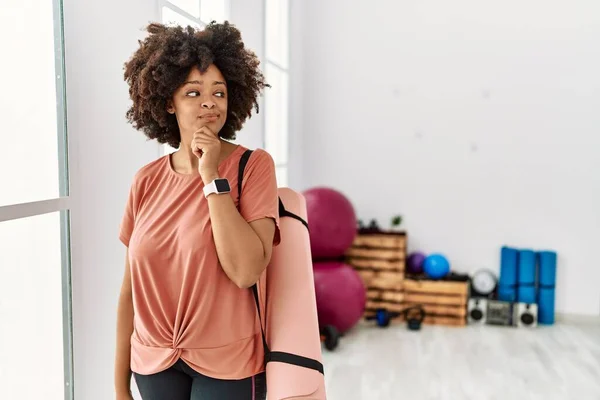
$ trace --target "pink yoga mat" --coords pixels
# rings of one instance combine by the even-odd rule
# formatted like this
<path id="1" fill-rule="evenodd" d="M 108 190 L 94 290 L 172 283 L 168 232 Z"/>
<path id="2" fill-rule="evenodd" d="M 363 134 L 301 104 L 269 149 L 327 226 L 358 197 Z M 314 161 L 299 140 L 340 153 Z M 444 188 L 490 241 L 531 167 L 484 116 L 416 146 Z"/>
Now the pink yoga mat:
<path id="1" fill-rule="evenodd" d="M 282 216 L 280 220 L 281 242 L 274 249 L 271 261 L 266 271 L 266 286 L 264 279 L 259 287 L 259 292 L 263 291 L 259 297 L 266 300 L 266 340 L 271 352 L 286 352 L 316 360 L 322 363 L 322 355 L 317 313 L 309 235 L 307 228 L 298 219 Z M 326 400 L 324 375 L 313 369 L 280 362 L 270 361 L 266 368 L 268 400 L 303 399 Z M 285 209 L 307 221 L 306 203 L 302 195 L 288 188 L 279 188 L 279 195 Z"/>

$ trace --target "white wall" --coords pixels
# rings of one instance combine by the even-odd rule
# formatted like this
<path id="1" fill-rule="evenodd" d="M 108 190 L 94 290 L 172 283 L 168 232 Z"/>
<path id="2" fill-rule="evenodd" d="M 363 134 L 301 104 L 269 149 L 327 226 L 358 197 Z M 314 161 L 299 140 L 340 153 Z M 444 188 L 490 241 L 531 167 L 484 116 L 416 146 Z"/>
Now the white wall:
<path id="1" fill-rule="evenodd" d="M 125 2 L 110 0 L 99 2 L 64 0 L 67 71 L 68 126 L 71 148 L 70 160 L 72 197 L 74 205 L 72 213 L 72 270 L 74 334 L 75 399 L 104 400 L 113 398 L 113 374 L 117 300 L 123 273 L 125 249 L 118 239 L 118 229 L 132 177 L 139 167 L 161 155 L 163 150 L 153 142 L 147 142 L 143 134 L 134 130 L 125 120 L 125 113 L 130 104 L 127 85 L 123 80 L 123 65 L 137 47 L 137 41 L 146 35 L 142 30 L 148 22 L 160 20 L 158 3 L 154 1 L 136 0 Z M 262 2 L 258 0 L 243 3 L 239 0 L 232 0 L 231 5 L 232 22 L 237 23 L 247 43 L 262 57 L 264 50 L 262 44 Z M 239 142 L 250 147 L 262 146 L 262 119 L 254 117 L 239 135 Z"/>
<path id="2" fill-rule="evenodd" d="M 350 195 L 361 217 L 385 218 L 396 212 L 404 213 L 412 247 L 445 251 L 460 268 L 496 267 L 498 247 L 504 243 L 556 248 L 561 254 L 557 308 L 564 311 L 598 314 L 600 269 L 594 268 L 592 248 L 600 238 L 600 214 L 593 202 L 600 194 L 597 156 L 600 139 L 591 135 L 599 125 L 599 82 L 600 58 L 592 41 L 599 36 L 598 6 L 590 1 L 586 10 L 581 1 L 562 11 L 548 2 L 526 5 L 513 1 L 492 7 L 464 1 L 447 5 L 441 2 L 402 3 L 380 1 L 380 11 L 348 6 L 347 2 L 305 0 L 303 7 L 292 1 L 292 45 L 301 44 L 291 55 L 292 125 L 290 183 L 298 188 L 331 183 Z M 92 2 L 65 0 L 67 87 L 73 207 L 72 247 L 75 366 L 75 398 L 92 400 L 112 398 L 115 322 L 118 291 L 123 272 L 124 250 L 116 236 L 131 178 L 139 167 L 157 157 L 160 149 L 126 124 L 124 115 L 129 103 L 122 67 L 144 33 L 139 29 L 159 17 L 156 1 Z M 262 9 L 258 1 L 233 0 L 231 20 L 239 25 L 246 40 L 262 58 Z M 262 145 L 262 116 L 250 120 L 238 141 L 252 147 Z M 383 179 L 372 195 L 364 193 L 374 175 Z M 517 158 L 512 164 L 505 160 L 509 153 Z M 394 34 L 394 40 L 381 37 L 388 31 Z"/>
<path id="3" fill-rule="evenodd" d="M 112 0 L 97 2 L 64 0 L 65 18 L 68 117 L 68 129 L 71 142 L 70 166 L 72 195 L 74 204 L 72 215 L 72 264 L 75 399 L 103 400 L 114 398 L 113 375 L 117 301 L 124 267 L 125 248 L 118 240 L 118 228 L 133 175 L 138 168 L 158 156 L 158 147 L 128 125 L 124 117 L 129 104 L 127 84 L 123 81 L 123 65 L 145 33 L 141 30 L 150 20 L 158 20 L 158 8 L 155 3 L 142 0 L 123 2 Z"/>
<path id="4" fill-rule="evenodd" d="M 265 53 L 264 38 L 265 33 L 264 24 L 264 0 L 230 0 L 230 10 L 229 21 L 233 23 L 242 33 L 242 38 L 246 47 L 254 51 L 259 59 L 264 60 Z M 244 145 L 250 148 L 264 148 L 264 97 L 259 98 L 259 111 L 258 115 L 253 109 L 253 117 L 247 120 L 242 130 L 238 132 L 236 142 Z M 265 69 L 262 63 L 261 68 Z"/>
<path id="5" fill-rule="evenodd" d="M 292 59 L 294 69 L 303 71 L 301 97 L 291 114 L 301 115 L 302 131 L 301 160 L 295 160 L 292 170 L 302 170 L 291 184 L 300 188 L 328 184 L 348 194 L 361 219 L 379 218 L 386 225 L 393 214 L 403 213 L 411 249 L 446 252 L 457 271 L 472 271 L 485 266 L 498 271 L 500 246 L 505 245 L 558 250 L 559 256 L 556 312 L 599 315 L 600 298 L 600 269 L 596 250 L 600 239 L 600 156 L 600 51 L 600 4 L 595 0 L 482 2 L 472 0 L 376 1 L 367 7 L 364 2 L 306 0 L 302 17 L 292 16 L 304 29 L 295 32 L 292 51 L 304 54 Z"/>
<path id="6" fill-rule="evenodd" d="M 309 54 L 313 49 L 305 49 L 303 37 L 307 32 L 305 10 L 305 3 L 291 0 L 289 4 L 290 26 L 289 81 L 289 127 L 288 150 L 288 186 L 295 190 L 301 190 L 303 183 L 304 160 L 303 145 L 306 135 L 303 122 L 306 117 L 304 113 L 303 105 L 304 95 L 304 87 L 306 79 L 311 79 L 304 71 L 305 65 L 305 61 L 304 54 L 306 50 Z"/>

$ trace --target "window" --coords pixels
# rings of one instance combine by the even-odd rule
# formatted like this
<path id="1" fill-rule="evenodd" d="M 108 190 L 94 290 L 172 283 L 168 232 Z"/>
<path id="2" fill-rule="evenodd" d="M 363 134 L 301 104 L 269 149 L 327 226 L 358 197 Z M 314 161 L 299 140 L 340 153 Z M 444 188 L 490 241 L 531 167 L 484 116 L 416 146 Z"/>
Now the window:
<path id="1" fill-rule="evenodd" d="M 200 18 L 200 4 L 199 0 L 167 0 L 171 5 L 176 7 L 181 11 L 173 11 L 175 14 L 183 12 L 188 14 L 194 18 Z M 164 23 L 164 18 L 163 21 Z"/>
<path id="2" fill-rule="evenodd" d="M 0 327 L 0 372 L 2 383 L 0 390 L 0 399 L 55 399 L 64 398 L 65 383 L 63 332 L 62 293 L 61 212 L 54 212 L 6 221 L 0 222 L 0 242 L 2 246 L 0 253 L 0 313 L 2 320 Z M 38 381 L 35 385 L 31 385 L 31 375 L 23 372 L 31 369 L 33 359 L 37 365 L 43 365 L 44 372 L 36 377 Z M 14 345 L 25 342 L 26 346 Z"/>
<path id="3" fill-rule="evenodd" d="M 218 22 L 223 22 L 226 18 L 226 2 L 223 0 L 201 0 L 200 4 L 201 8 L 201 13 L 200 15 L 201 19 L 204 23 L 208 23 L 214 20 Z"/>
<path id="4" fill-rule="evenodd" d="M 3 23 L 0 27 L 0 44 L 5 54 L 19 54 L 20 63 L 0 63 L 0 86 L 9 95 L 0 100 L 0 115 L 3 122 L 0 138 L 11 151 L 4 151 L 0 159 L 0 314 L 2 318 L 0 325 L 0 399 L 22 398 L 73 399 L 72 328 L 70 273 L 69 213 L 71 201 L 69 196 L 63 49 L 62 0 L 45 1 L 33 0 L 2 0 Z M 31 359 L 44 366 L 44 373 L 37 375 L 35 385 L 23 371 L 31 369 Z M 20 347 L 14 343 L 28 343 Z"/>
<path id="5" fill-rule="evenodd" d="M 162 8 L 162 17 L 163 23 L 175 25 L 179 25 L 184 26 L 190 25 L 198 29 L 201 25 L 198 22 L 187 17 L 185 13 L 180 13 L 166 6 Z"/>
<path id="6" fill-rule="evenodd" d="M 223 22 L 228 18 L 229 10 L 229 0 L 160 0 L 161 10 L 161 19 L 164 24 L 185 26 L 190 25 L 197 28 L 202 28 L 212 21 Z M 168 145 L 162 145 L 162 151 L 164 155 L 171 153 L 177 150 Z"/>
<path id="7" fill-rule="evenodd" d="M 278 186 L 283 187 L 288 186 L 288 146 L 289 124 L 288 112 L 289 102 L 289 7 L 288 0 L 265 0 L 266 55 L 265 75 L 267 82 L 272 86 L 265 91 L 265 149 L 273 156 L 276 166 Z"/>

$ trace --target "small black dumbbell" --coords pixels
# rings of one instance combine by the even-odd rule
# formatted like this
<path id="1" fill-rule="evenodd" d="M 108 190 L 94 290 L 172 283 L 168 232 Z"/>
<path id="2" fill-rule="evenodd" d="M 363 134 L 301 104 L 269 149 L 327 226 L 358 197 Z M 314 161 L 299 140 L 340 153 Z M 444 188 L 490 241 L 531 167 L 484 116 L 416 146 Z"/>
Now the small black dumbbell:
<path id="1" fill-rule="evenodd" d="M 332 351 L 338 346 L 339 342 L 340 334 L 338 330 L 332 325 L 325 325 L 320 331 L 321 342 L 324 342 L 326 349 Z"/>

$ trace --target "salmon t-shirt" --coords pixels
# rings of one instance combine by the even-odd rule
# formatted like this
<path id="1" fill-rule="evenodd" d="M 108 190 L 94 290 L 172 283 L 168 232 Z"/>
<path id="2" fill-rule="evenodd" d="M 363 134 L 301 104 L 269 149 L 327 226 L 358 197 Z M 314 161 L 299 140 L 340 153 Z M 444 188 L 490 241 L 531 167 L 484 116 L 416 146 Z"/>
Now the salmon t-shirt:
<path id="1" fill-rule="evenodd" d="M 227 276 L 220 265 L 212 233 L 208 202 L 203 193 L 204 184 L 199 174 L 181 174 L 174 171 L 168 154 L 141 168 L 134 177 L 119 234 L 120 240 L 128 247 L 134 307 L 134 329 L 131 339 L 131 370 L 140 374 L 152 374 L 169 368 L 180 358 L 199 373 L 219 379 L 242 379 L 263 371 L 264 354 L 258 315 L 251 289 L 239 289 Z M 279 244 L 279 226 L 277 185 L 273 158 L 265 151 L 257 148 L 249 158 L 245 171 L 239 208 L 241 214 L 248 223 L 263 218 L 272 218 L 276 223 L 275 245 Z M 237 190 L 239 160 L 246 148 L 240 145 L 219 165 L 219 176 L 229 180 L 231 193 L 219 196 L 231 196 L 238 207 Z"/>

